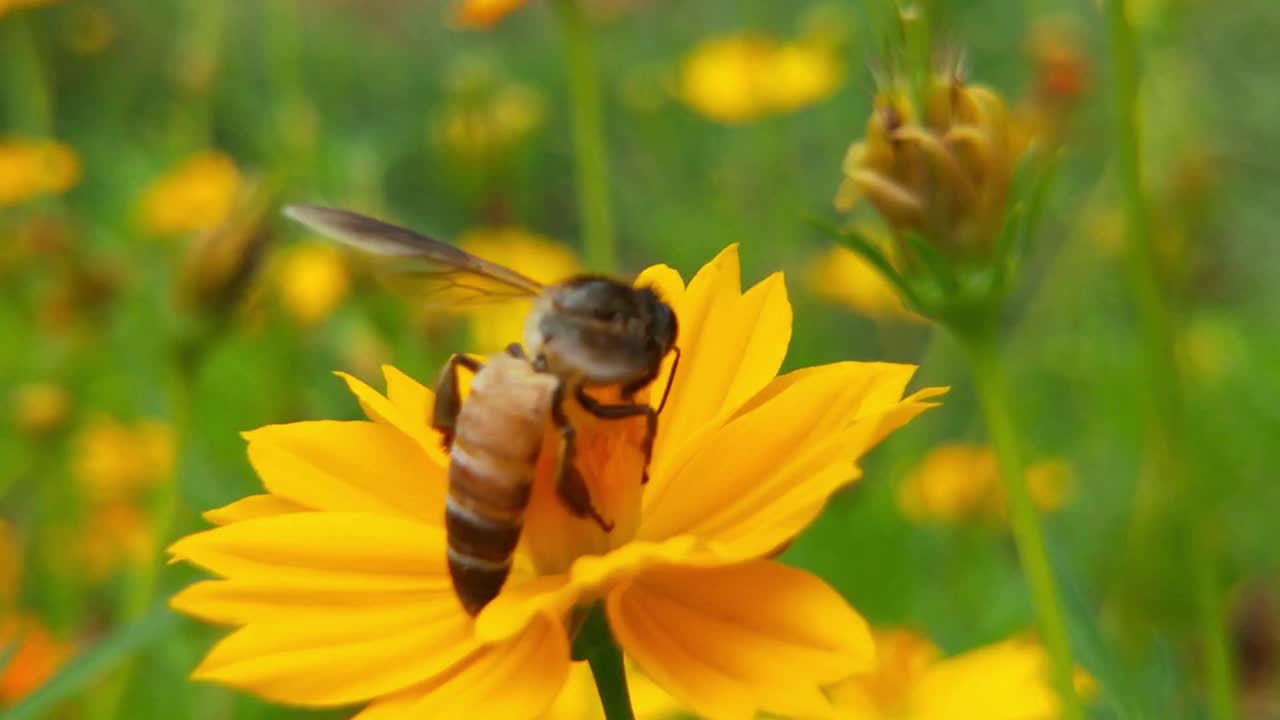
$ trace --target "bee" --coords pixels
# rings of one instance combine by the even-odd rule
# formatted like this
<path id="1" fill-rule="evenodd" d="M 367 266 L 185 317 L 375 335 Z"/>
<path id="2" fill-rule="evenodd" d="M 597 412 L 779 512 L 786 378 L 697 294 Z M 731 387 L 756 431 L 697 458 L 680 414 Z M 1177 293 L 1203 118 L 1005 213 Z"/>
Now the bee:
<path id="1" fill-rule="evenodd" d="M 509 575 L 511 559 L 519 540 L 548 420 L 559 432 L 554 479 L 557 497 L 573 516 L 592 519 L 606 533 L 614 527 L 594 506 L 587 484 L 575 465 L 575 430 L 564 408 L 571 400 L 596 417 L 606 419 L 646 418 L 643 450 L 645 483 L 659 416 L 671 387 L 669 380 L 657 410 L 634 397 L 655 380 L 668 353 L 674 353 L 671 378 L 679 362 L 677 318 L 670 306 L 653 290 L 601 275 L 583 274 L 546 287 L 520 273 L 406 229 L 348 211 L 307 205 L 285 207 L 285 214 L 327 237 L 374 256 L 396 261 L 400 272 L 418 276 L 456 304 L 524 298 L 534 300 L 521 340 L 482 363 L 466 355 L 453 354 L 438 376 L 432 424 L 441 433 L 450 456 L 445 517 L 449 569 L 456 594 L 466 612 L 474 616 L 498 594 Z M 604 403 L 587 394 L 588 387 L 618 386 L 621 403 Z M 470 394 L 464 404 L 458 384 L 459 367 L 473 372 Z"/>

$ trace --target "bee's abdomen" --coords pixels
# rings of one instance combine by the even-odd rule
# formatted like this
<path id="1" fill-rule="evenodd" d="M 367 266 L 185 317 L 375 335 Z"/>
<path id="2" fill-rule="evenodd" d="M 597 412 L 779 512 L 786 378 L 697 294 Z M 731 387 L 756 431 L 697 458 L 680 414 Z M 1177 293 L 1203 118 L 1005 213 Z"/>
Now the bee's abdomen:
<path id="1" fill-rule="evenodd" d="M 525 377 L 523 369 L 504 367 L 506 363 L 495 362 L 477 374 L 460 414 L 451 451 L 445 521 L 448 544 L 448 564 L 456 594 L 468 613 L 475 615 L 500 592 L 509 573 L 511 558 L 520 539 L 524 512 L 528 504 L 546 416 L 545 393 L 541 392 L 544 378 L 527 370 L 537 381 L 532 389 L 515 381 Z M 508 377 L 514 370 L 522 373 L 516 377 Z"/>

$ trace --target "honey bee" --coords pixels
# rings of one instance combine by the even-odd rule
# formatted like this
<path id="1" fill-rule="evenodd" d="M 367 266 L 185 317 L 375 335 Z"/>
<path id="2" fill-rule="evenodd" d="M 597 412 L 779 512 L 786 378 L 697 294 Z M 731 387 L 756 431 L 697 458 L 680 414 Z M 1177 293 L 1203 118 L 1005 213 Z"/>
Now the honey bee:
<path id="1" fill-rule="evenodd" d="M 437 380 L 432 425 L 441 432 L 450 455 L 445 520 L 449 568 L 456 595 L 467 612 L 474 616 L 498 594 L 509 575 L 511 558 L 518 543 L 548 419 L 559 432 L 555 478 L 556 495 L 574 516 L 591 519 L 608 533 L 614 524 L 599 514 L 575 462 L 575 430 L 564 408 L 571 399 L 592 415 L 604 419 L 646 418 L 644 441 L 645 482 L 659 415 L 670 390 L 669 381 L 657 410 L 634 397 L 656 379 L 665 357 L 674 351 L 672 378 L 679 360 L 676 314 L 654 291 L 600 275 L 579 275 L 547 287 L 520 273 L 406 229 L 348 211 L 307 205 L 285 207 L 285 214 L 326 236 L 371 255 L 396 261 L 398 271 L 420 277 L 451 305 L 524 298 L 534 302 L 525 324 L 522 341 L 482 363 L 464 355 L 452 355 Z M 589 395 L 588 387 L 615 386 L 620 389 L 620 404 L 603 403 Z M 474 373 L 469 396 L 464 404 L 457 385 L 459 366 Z"/>

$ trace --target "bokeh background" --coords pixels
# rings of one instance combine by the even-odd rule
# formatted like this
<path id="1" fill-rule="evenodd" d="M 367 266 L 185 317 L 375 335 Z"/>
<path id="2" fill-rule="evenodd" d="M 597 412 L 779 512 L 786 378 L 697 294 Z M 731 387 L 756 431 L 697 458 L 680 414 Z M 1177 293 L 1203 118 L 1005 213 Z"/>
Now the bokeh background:
<path id="1" fill-rule="evenodd" d="M 429 383 L 451 351 L 490 351 L 515 338 L 512 312 L 430 313 L 379 285 L 368 269 L 281 219 L 277 207 L 294 201 L 336 204 L 391 218 L 550 280 L 583 267 L 563 47 L 550 7 L 536 0 L 488 31 L 460 29 L 454 6 L 441 0 L 0 0 L 0 594 L 0 704 L 18 717 L 168 719 L 345 717 L 281 708 L 185 679 L 218 632 L 168 613 L 162 600 L 196 577 L 190 568 L 161 564 L 169 540 L 205 525 L 199 514 L 257 490 L 238 432 L 269 423 L 360 414 L 334 370 L 347 370 L 377 386 L 386 361 Z M 1179 534 L 1209 534 L 1244 714 L 1279 718 L 1280 514 L 1280 297 L 1279 208 L 1280 8 L 1269 0 L 1133 0 L 1140 49 L 1143 165 L 1164 294 L 1172 311 L 1196 473 L 1212 488 L 1211 498 L 1171 516 L 1166 485 L 1151 470 L 1147 404 L 1153 383 L 1142 356 L 1109 139 L 1105 24 L 1094 1 L 976 1 L 929 8 L 939 46 L 963 52 L 967 76 L 1005 95 L 1019 131 L 1064 148 L 1058 179 L 1008 313 L 1006 350 L 1018 425 L 1035 466 L 1028 480 L 1042 510 L 1079 660 L 1100 686 L 1090 712 L 1101 717 L 1205 717 L 1204 653 Z M 877 625 L 910 627 L 952 654 L 1030 630 L 1033 621 L 963 358 L 948 337 L 900 308 L 879 280 L 811 221 L 830 218 L 844 151 L 864 130 L 895 11 L 879 0 L 594 0 L 586 3 L 599 53 L 611 192 L 622 273 L 665 262 L 688 276 L 729 243 L 740 243 L 746 283 L 783 269 L 797 314 L 786 369 L 846 359 L 921 363 L 917 384 L 954 386 L 941 409 L 926 414 L 867 458 L 866 472 L 783 557 L 824 576 Z"/>

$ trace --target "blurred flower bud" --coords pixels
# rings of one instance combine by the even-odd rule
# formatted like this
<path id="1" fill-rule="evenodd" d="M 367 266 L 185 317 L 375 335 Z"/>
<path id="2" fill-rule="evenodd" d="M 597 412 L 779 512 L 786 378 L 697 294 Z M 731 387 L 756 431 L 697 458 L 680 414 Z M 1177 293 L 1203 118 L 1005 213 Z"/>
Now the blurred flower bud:
<path id="1" fill-rule="evenodd" d="M 0 208 L 21 203 L 43 195 L 61 194 L 77 184 L 81 175 L 80 158 L 70 146 L 51 140 L 10 137 L 0 139 Z M 0 3 L 0 15 L 4 6 Z"/>
<path id="2" fill-rule="evenodd" d="M 193 238 L 180 265 L 175 289 L 177 306 L 206 319 L 219 319 L 234 311 L 246 291 L 269 236 L 269 228 L 265 221 L 268 204 L 268 193 L 258 187 L 246 195 L 240 205 L 225 222 Z"/>
<path id="3" fill-rule="evenodd" d="M 19 386 L 14 393 L 13 402 L 14 424 L 18 429 L 31 435 L 43 435 L 53 432 L 62 426 L 70 415 L 71 401 L 69 393 L 60 385 L 49 382 L 36 382 Z"/>
<path id="4" fill-rule="evenodd" d="M 1008 288 L 1010 275 L 1032 232 L 1049 171 L 1047 164 L 1029 188 L 1017 188 L 1016 202 L 1010 200 L 1013 171 L 1022 159 L 1011 145 L 1010 124 L 1005 102 L 992 89 L 965 83 L 956 72 L 923 76 L 911 92 L 892 86 L 877 94 L 864 136 L 850 147 L 843 162 L 843 180 L 834 198 L 837 211 L 860 214 L 840 234 L 850 248 L 868 260 L 894 284 L 912 309 L 952 326 L 988 323 Z M 889 242 L 871 242 L 857 230 L 868 209 L 875 212 L 888 230 Z"/>
<path id="5" fill-rule="evenodd" d="M 837 209 L 847 212 L 863 201 L 872 205 L 898 236 L 914 232 L 945 255 L 955 258 L 989 257 L 1003 222 L 1013 161 L 1010 154 L 1008 116 L 1003 99 L 985 87 L 967 85 L 955 77 L 935 76 L 928 86 L 923 110 L 916 108 L 904 94 L 892 91 L 879 94 L 863 139 L 850 147 L 843 164 L 844 180 L 837 193 Z"/>
<path id="6" fill-rule="evenodd" d="M 242 191 L 242 180 L 234 161 L 224 153 L 213 151 L 202 151 L 188 158 L 177 167 L 159 178 L 145 190 L 138 203 L 139 220 L 144 231 L 150 235 L 170 235 L 210 229 L 226 221 Z"/>

